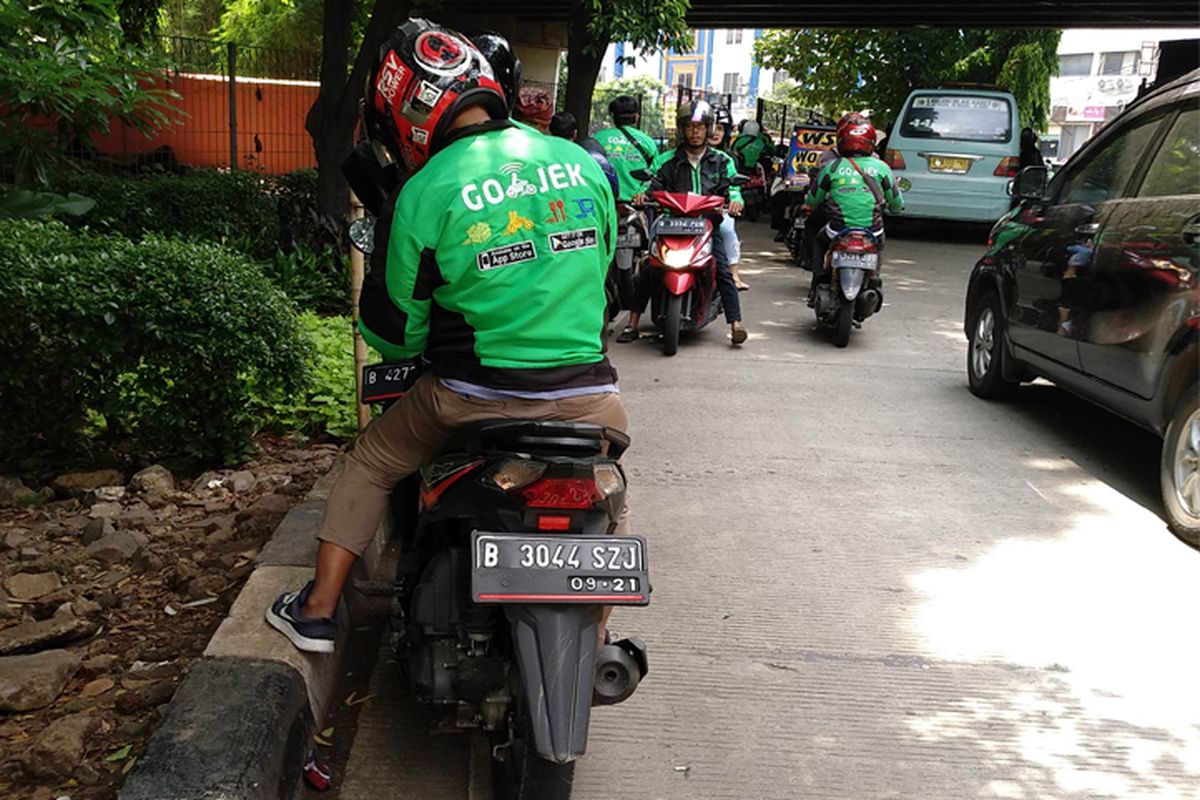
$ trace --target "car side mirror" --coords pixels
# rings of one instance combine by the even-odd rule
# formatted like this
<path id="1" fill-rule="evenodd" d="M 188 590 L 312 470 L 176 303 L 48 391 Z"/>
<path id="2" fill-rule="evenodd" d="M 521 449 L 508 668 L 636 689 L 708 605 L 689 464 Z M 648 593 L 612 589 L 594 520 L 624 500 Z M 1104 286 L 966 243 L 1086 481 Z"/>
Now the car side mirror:
<path id="1" fill-rule="evenodd" d="M 1022 169 L 1016 178 L 1014 191 L 1017 197 L 1024 200 L 1039 200 L 1044 197 L 1048 181 L 1048 169 L 1043 166 L 1029 166 Z"/>
<path id="2" fill-rule="evenodd" d="M 636 180 L 645 182 L 646 181 L 650 181 L 653 177 L 652 173 L 645 169 L 636 169 L 629 172 L 630 176 Z"/>

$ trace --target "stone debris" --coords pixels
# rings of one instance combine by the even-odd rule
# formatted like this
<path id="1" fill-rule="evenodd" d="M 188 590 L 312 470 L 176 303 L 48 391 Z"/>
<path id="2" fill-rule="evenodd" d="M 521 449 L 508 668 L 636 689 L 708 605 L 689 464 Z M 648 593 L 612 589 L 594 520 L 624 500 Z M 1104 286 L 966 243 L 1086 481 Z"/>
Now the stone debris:
<path id="1" fill-rule="evenodd" d="M 25 622 L 0 631 L 0 656 L 32 652 L 54 645 L 65 644 L 94 634 L 99 627 L 94 623 L 76 616 L 70 604 L 61 605 L 55 615 L 47 620 Z"/>
<path id="2" fill-rule="evenodd" d="M 8 592 L 15 598 L 27 600 L 32 600 L 42 597 L 58 590 L 62 587 L 62 582 L 57 573 L 51 572 L 20 572 L 8 579 L 7 584 Z"/>
<path id="3" fill-rule="evenodd" d="M 127 561 L 133 558 L 149 543 L 148 537 L 142 532 L 122 529 L 109 534 L 89 545 L 86 549 L 87 554 L 97 560 L 107 564 L 115 564 Z"/>
<path id="4" fill-rule="evenodd" d="M 107 517 L 100 517 L 95 519 L 91 519 L 84 527 L 81 537 L 82 544 L 89 545 L 105 536 L 114 533 L 116 529 L 111 519 Z"/>
<path id="5" fill-rule="evenodd" d="M 118 471 L 109 469 L 81 472 L 71 472 L 60 475 L 51 482 L 51 487 L 62 496 L 78 496 L 101 487 L 120 485 L 124 485 L 124 476 Z"/>
<path id="6" fill-rule="evenodd" d="M 58 698 L 67 683 L 79 668 L 82 660 L 78 654 L 62 649 L 54 649 L 35 654 L 7 656 L 0 657 L 0 711 L 24 712 L 48 706 Z"/>
<path id="7" fill-rule="evenodd" d="M 98 720 L 87 714 L 75 714 L 58 720 L 52 723 L 38 735 L 24 756 L 23 767 L 30 776 L 39 779 L 64 779 L 72 776 L 82 760 L 87 740 L 98 726 Z"/>
<path id="8" fill-rule="evenodd" d="M 172 474 L 167 468 L 156 464 L 137 472 L 132 478 L 130 483 L 131 487 L 147 495 L 157 495 L 164 496 L 175 491 L 175 482 Z"/>

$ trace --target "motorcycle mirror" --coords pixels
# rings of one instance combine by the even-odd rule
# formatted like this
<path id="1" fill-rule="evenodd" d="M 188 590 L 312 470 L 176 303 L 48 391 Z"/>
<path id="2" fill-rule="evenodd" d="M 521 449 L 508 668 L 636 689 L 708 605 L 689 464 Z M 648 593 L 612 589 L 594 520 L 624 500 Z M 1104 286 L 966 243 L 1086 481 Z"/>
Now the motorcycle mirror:
<path id="1" fill-rule="evenodd" d="M 642 169 L 635 169 L 629 173 L 632 178 L 639 181 L 650 181 L 654 176 L 648 170 Z"/>
<path id="2" fill-rule="evenodd" d="M 747 185 L 750 181 L 750 178 L 747 176 L 738 174 L 734 176 L 730 179 L 732 184 L 739 187 Z"/>
<path id="3" fill-rule="evenodd" d="M 374 238 L 377 218 L 372 215 L 366 215 L 353 221 L 349 227 L 349 238 L 352 245 L 366 255 L 370 255 L 374 249 Z"/>

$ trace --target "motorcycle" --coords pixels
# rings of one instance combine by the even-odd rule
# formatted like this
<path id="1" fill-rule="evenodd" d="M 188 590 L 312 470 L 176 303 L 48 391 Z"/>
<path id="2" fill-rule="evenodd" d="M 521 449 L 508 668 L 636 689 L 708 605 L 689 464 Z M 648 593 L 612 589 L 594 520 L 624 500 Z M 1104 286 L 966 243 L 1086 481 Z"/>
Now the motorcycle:
<path id="1" fill-rule="evenodd" d="M 852 327 L 861 327 L 861 322 L 881 309 L 883 301 L 882 284 L 880 277 L 880 242 L 875 232 L 865 228 L 847 228 L 834 235 L 826 252 L 824 273 L 816 284 L 811 304 L 814 309 L 819 327 L 832 329 L 834 345 L 840 348 L 847 346 Z"/>
<path id="2" fill-rule="evenodd" d="M 636 208 L 630 204 L 618 201 L 617 206 L 618 217 L 617 238 L 614 262 L 613 279 L 615 283 L 619 309 L 628 309 L 633 307 L 635 289 L 634 276 L 648 252 L 649 238 L 645 216 Z"/>
<path id="3" fill-rule="evenodd" d="M 796 267 L 809 269 L 810 245 L 807 235 L 806 218 L 801 210 L 811 181 L 807 174 L 801 173 L 782 186 L 779 190 L 787 193 L 787 205 L 784 212 L 785 226 L 784 241 Z"/>
<path id="4" fill-rule="evenodd" d="M 604 606 L 649 604 L 651 590 L 643 537 L 613 535 L 626 498 L 626 476 L 618 460 L 631 441 L 624 433 L 595 424 L 501 418 L 465 426 L 442 453 L 393 490 L 388 523 L 400 550 L 394 584 L 360 586 L 361 592 L 391 596 L 393 640 L 404 684 L 429 716 L 433 733 L 483 731 L 489 738 L 495 796 L 503 800 L 569 800 L 576 761 L 586 751 L 591 706 L 617 704 L 630 697 L 649 670 L 645 644 L 635 636 L 612 643 L 600 628 Z M 362 402 L 389 402 L 403 396 L 423 372 L 420 361 L 364 366 Z M 364 223 L 351 237 L 356 244 L 372 245 Z"/>
<path id="5" fill-rule="evenodd" d="M 767 189 L 770 184 L 765 170 L 762 163 L 757 163 L 750 175 L 748 181 L 742 189 L 744 204 L 744 216 L 750 222 L 756 222 L 763 210 L 767 208 Z"/>
<path id="6" fill-rule="evenodd" d="M 649 256 L 643 268 L 660 269 L 661 288 L 651 296 L 651 317 L 662 333 L 664 356 L 676 355 L 681 331 L 698 331 L 718 317 L 722 310 L 721 298 L 717 288 L 717 264 L 713 251 L 715 225 L 711 217 L 720 215 L 724 207 L 724 199 L 719 196 L 663 192 L 651 192 L 651 200 L 645 206 L 661 210 L 662 214 L 655 221 Z"/>

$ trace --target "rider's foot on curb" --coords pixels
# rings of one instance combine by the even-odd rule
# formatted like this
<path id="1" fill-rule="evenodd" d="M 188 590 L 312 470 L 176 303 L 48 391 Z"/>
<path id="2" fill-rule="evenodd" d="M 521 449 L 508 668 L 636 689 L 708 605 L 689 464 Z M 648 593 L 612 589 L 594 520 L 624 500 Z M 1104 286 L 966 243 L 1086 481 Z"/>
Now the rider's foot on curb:
<path id="1" fill-rule="evenodd" d="M 748 335 L 746 330 L 739 321 L 731 324 L 731 341 L 733 345 L 740 345 L 746 341 Z"/>
<path id="2" fill-rule="evenodd" d="M 738 282 L 735 284 L 737 291 L 745 291 L 751 289 L 750 285 L 743 282 Z"/>

